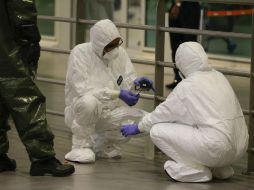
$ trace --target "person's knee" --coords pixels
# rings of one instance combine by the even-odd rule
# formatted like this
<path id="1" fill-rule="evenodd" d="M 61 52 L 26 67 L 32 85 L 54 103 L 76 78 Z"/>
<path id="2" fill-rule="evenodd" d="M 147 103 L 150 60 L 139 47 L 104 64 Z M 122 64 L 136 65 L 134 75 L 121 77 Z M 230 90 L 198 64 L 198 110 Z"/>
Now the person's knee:
<path id="1" fill-rule="evenodd" d="M 168 125 L 169 124 L 164 124 L 161 123 L 153 125 L 150 131 L 150 137 L 153 142 L 156 146 L 161 146 L 161 145 L 166 143 L 167 144 L 171 141 L 170 136 L 172 136 L 171 131 L 168 129 L 170 129 Z"/>
<path id="2" fill-rule="evenodd" d="M 152 141 L 154 142 L 158 141 L 161 137 L 159 134 L 159 127 L 156 125 L 155 125 L 151 128 L 150 132 L 150 136 Z"/>
<path id="3" fill-rule="evenodd" d="M 95 97 L 91 96 L 84 96 L 78 100 L 75 105 L 74 110 L 75 116 L 76 114 L 79 115 L 90 115 L 95 112 L 95 111 L 99 109 L 98 108 L 97 99 Z"/>

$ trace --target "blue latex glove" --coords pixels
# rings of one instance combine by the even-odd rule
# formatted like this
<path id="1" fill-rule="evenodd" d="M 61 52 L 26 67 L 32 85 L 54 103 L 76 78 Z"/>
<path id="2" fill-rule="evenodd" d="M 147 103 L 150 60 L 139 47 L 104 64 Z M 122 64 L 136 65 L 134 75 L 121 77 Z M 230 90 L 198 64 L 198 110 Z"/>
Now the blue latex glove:
<path id="1" fill-rule="evenodd" d="M 124 102 L 130 106 L 134 106 L 138 101 L 140 96 L 135 94 L 128 90 L 123 90 L 123 88 L 120 92 L 119 98 L 124 101 Z"/>
<path id="2" fill-rule="evenodd" d="M 139 131 L 138 126 L 137 124 L 126 124 L 128 125 L 123 125 L 121 128 L 121 132 L 123 136 L 127 137 L 131 135 L 135 135 L 140 133 L 140 129 Z"/>
<path id="3" fill-rule="evenodd" d="M 136 86 L 140 86 L 138 87 L 146 89 L 148 90 L 152 89 L 154 92 L 155 90 L 153 87 L 153 81 L 146 77 L 141 77 L 136 79 L 135 78 L 134 85 Z"/>

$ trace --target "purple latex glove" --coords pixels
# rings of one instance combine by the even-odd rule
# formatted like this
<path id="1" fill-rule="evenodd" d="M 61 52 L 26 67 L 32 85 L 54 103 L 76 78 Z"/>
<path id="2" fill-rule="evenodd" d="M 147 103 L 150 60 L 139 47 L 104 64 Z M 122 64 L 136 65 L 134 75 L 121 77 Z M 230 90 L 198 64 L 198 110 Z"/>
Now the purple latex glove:
<path id="1" fill-rule="evenodd" d="M 135 94 L 128 90 L 121 90 L 120 93 L 119 98 L 124 101 L 124 102 L 130 106 L 131 106 L 135 105 L 138 101 L 140 96 Z"/>
<path id="2" fill-rule="evenodd" d="M 137 124 L 125 124 L 127 125 L 123 125 L 121 128 L 121 132 L 123 136 L 127 137 L 131 135 L 135 135 L 140 133 L 140 129 L 139 131 L 138 126 Z"/>
<path id="3" fill-rule="evenodd" d="M 152 89 L 154 92 L 155 90 L 153 86 L 153 81 L 146 77 L 141 77 L 136 79 L 135 78 L 134 85 L 136 86 L 140 86 L 138 87 L 143 88 L 148 90 Z"/>

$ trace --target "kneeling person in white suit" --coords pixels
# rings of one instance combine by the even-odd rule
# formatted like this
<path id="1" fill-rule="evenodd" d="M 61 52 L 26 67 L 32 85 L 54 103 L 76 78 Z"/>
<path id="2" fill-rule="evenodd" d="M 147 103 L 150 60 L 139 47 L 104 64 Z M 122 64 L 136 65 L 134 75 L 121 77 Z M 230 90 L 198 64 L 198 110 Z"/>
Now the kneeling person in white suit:
<path id="1" fill-rule="evenodd" d="M 201 45 L 195 42 L 187 42 L 180 45 L 176 53 L 176 65 L 185 78 L 170 94 L 164 102 L 157 106 L 154 111 L 144 116 L 138 124 L 124 125 L 121 129 L 124 136 L 134 135 L 145 131 L 149 132 L 152 140 L 156 146 L 172 159 L 167 161 L 164 165 L 165 170 L 169 176 L 178 181 L 185 182 L 203 182 L 210 181 L 213 177 L 221 179 L 225 179 L 231 177 L 234 173 L 233 169 L 230 165 L 242 156 L 246 152 L 248 139 L 248 133 L 245 121 L 240 105 L 232 88 L 226 78 L 219 72 L 211 68 L 208 63 L 208 58 Z"/>
<path id="2" fill-rule="evenodd" d="M 66 80 L 65 95 L 66 106 L 65 111 L 65 122 L 70 128 L 73 134 L 72 139 L 72 150 L 64 156 L 68 161 L 74 161 L 82 163 L 95 162 L 95 156 L 106 158 L 121 157 L 121 151 L 116 145 L 127 140 L 120 132 L 120 127 L 125 123 L 133 123 L 139 121 L 144 115 L 144 111 L 128 107 L 134 105 L 139 101 L 139 96 L 131 92 L 134 81 L 137 86 L 143 82 L 152 86 L 152 81 L 145 77 L 137 78 L 134 68 L 125 50 L 121 46 L 122 40 L 116 27 L 110 20 L 101 20 L 94 25 L 90 31 L 90 42 L 77 45 L 72 51 L 69 58 L 67 74 Z"/>

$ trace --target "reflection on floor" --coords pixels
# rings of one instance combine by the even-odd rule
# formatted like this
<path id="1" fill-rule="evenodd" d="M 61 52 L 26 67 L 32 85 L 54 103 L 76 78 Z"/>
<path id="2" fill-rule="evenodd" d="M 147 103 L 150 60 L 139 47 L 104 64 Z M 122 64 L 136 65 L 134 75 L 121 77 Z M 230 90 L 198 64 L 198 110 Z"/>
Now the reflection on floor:
<path id="1" fill-rule="evenodd" d="M 30 163 L 26 154 L 25 150 L 17 136 L 17 135 L 14 129 L 9 134 L 11 145 L 9 156 L 16 159 L 18 167 L 16 172 L 8 172 L 0 174 L 0 179 L 1 189 L 6 190 L 16 190 L 21 189 L 30 190 L 34 189 L 49 190 L 59 189 L 68 190 L 85 190 L 83 189 L 100 190 L 124 189 L 153 190 L 158 189 L 183 190 L 187 189 L 204 190 L 210 189 L 223 190 L 227 189 L 236 190 L 252 190 L 254 187 L 254 177 L 246 176 L 241 173 L 246 165 L 245 159 L 233 166 L 235 167 L 236 173 L 232 179 L 223 181 L 219 180 L 214 180 L 208 183 L 192 184 L 175 182 L 166 175 L 163 170 L 163 163 L 167 158 L 161 153 L 157 153 L 155 160 L 152 161 L 144 159 L 143 152 L 143 139 L 134 139 L 125 145 L 123 147 L 123 158 L 115 160 L 98 160 L 93 164 L 75 164 L 76 170 L 75 174 L 69 177 L 63 178 L 59 178 L 47 176 L 41 177 L 33 177 L 29 176 L 29 171 Z M 70 133 L 58 130 L 54 130 L 56 137 L 55 142 L 55 146 L 57 157 L 63 161 L 64 154 L 69 150 L 71 145 L 70 138 Z"/>

